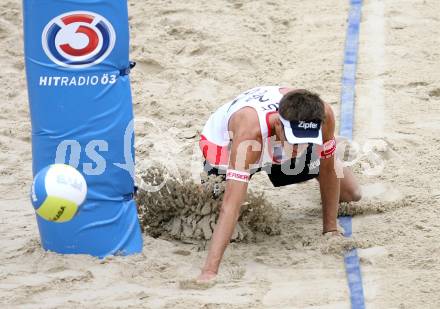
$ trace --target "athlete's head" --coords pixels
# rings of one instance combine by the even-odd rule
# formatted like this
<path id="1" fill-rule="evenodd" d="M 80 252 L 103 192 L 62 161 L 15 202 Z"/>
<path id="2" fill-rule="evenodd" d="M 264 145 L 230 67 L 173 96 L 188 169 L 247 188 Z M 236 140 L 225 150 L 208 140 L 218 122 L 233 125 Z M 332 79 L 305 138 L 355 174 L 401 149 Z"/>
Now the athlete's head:
<path id="1" fill-rule="evenodd" d="M 290 144 L 307 144 L 312 143 L 322 145 L 322 139 L 321 124 L 325 119 L 325 105 L 321 98 L 316 94 L 307 90 L 300 89 L 298 90 L 291 91 L 284 95 L 279 104 L 279 111 L 280 121 L 276 123 L 276 129 L 279 136 Z"/>
<path id="2" fill-rule="evenodd" d="M 285 119 L 289 121 L 324 121 L 325 117 L 325 108 L 324 103 L 318 94 L 302 89 L 291 91 L 285 94 L 281 100 L 279 106 L 279 114 Z"/>

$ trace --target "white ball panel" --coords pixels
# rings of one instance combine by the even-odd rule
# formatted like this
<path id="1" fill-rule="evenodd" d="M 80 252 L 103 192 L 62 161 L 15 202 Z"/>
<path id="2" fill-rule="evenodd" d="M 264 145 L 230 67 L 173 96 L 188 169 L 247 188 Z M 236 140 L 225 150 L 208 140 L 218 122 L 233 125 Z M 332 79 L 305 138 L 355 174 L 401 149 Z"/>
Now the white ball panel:
<path id="1" fill-rule="evenodd" d="M 46 191 L 48 196 L 54 196 L 69 200 L 75 202 L 78 206 L 82 204 L 86 198 L 87 190 L 87 185 L 83 176 L 76 169 L 71 166 L 63 164 L 55 164 L 51 166 L 46 175 L 45 182 Z"/>

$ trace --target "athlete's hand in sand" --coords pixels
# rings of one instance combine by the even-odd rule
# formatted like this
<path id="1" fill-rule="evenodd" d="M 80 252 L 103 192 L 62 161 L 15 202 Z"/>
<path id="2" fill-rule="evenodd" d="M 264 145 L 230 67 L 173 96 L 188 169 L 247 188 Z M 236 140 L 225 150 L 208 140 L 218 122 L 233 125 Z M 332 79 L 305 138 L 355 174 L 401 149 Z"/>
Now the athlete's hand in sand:
<path id="1" fill-rule="evenodd" d="M 202 273 L 197 277 L 196 281 L 200 283 L 204 283 L 212 281 L 216 278 L 217 274 L 218 273 L 209 270 L 203 271 L 202 269 Z"/>
<path id="2" fill-rule="evenodd" d="M 338 230 L 334 230 L 336 231 L 330 231 L 323 233 L 323 236 L 328 237 L 342 237 L 344 236 L 342 232 Z"/>
<path id="3" fill-rule="evenodd" d="M 197 277 L 196 279 L 184 280 L 179 282 L 179 288 L 186 290 L 190 289 L 193 290 L 204 290 L 208 289 L 212 287 L 217 283 L 216 279 L 217 273 L 205 272 Z"/>

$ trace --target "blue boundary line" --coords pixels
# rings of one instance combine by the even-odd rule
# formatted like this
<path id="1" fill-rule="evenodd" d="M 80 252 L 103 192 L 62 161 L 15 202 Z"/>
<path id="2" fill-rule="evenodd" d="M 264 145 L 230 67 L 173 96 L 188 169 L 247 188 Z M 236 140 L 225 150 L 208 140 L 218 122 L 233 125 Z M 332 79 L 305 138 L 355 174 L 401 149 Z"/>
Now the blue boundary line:
<path id="1" fill-rule="evenodd" d="M 358 56 L 359 34 L 361 18 L 362 0 L 350 0 L 350 8 L 348 22 L 347 35 L 345 44 L 343 74 L 342 76 L 341 95 L 340 135 L 352 140 L 353 134 L 355 93 L 356 75 L 357 60 Z M 344 259 L 346 273 L 350 292 L 351 309 L 365 309 L 365 304 L 360 263 L 356 248 L 345 254 Z M 349 216 L 339 217 L 340 225 L 345 229 L 344 237 L 352 237 L 352 218 Z"/>

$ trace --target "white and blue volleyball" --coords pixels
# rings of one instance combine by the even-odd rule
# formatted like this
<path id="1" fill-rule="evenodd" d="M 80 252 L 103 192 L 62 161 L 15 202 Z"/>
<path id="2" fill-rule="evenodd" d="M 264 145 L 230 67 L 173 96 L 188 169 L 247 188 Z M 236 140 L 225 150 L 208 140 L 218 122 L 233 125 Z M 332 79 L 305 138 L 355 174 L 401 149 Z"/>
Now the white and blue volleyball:
<path id="1" fill-rule="evenodd" d="M 54 164 L 48 166 L 37 173 L 32 184 L 31 199 L 33 205 L 38 215 L 46 220 L 60 223 L 69 221 L 74 217 L 82 203 L 85 201 L 87 193 L 87 184 L 82 174 L 72 166 L 63 164 Z"/>

